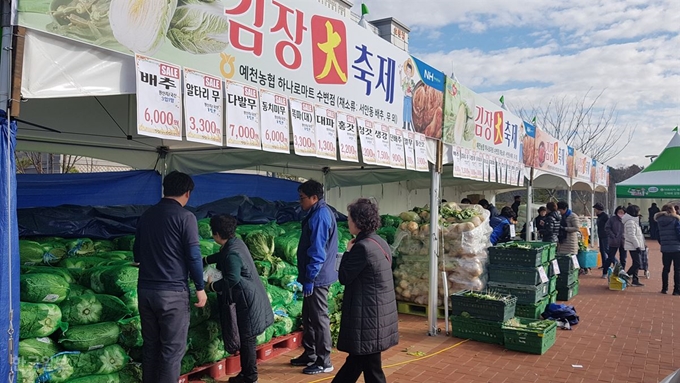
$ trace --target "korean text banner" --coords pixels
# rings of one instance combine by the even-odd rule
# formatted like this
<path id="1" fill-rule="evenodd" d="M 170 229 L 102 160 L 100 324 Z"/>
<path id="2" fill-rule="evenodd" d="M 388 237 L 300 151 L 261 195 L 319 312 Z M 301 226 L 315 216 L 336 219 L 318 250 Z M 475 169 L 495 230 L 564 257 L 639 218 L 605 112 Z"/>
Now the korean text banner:
<path id="1" fill-rule="evenodd" d="M 19 0 L 19 25 L 131 55 L 136 53 L 246 85 L 296 98 L 315 105 L 320 104 L 332 109 L 398 127 L 403 127 L 405 91 L 399 82 L 407 78 L 416 79 L 423 64 L 417 64 L 407 53 L 315 1 L 303 0 L 286 0 L 144 1 L 140 7 L 139 1 L 107 0 L 72 1 L 78 5 L 50 9 L 62 1 Z M 416 102 L 418 90 L 416 81 L 411 90 Z M 410 62 L 414 65 L 410 73 L 403 65 Z"/>
<path id="2" fill-rule="evenodd" d="M 591 158 L 578 151 L 573 150 L 573 168 L 572 166 L 573 172 L 568 175 L 574 180 L 582 181 L 590 184 L 592 178 L 591 171 L 592 162 Z"/>
<path id="3" fill-rule="evenodd" d="M 444 142 L 464 148 L 473 149 L 489 155 L 512 162 L 522 162 L 520 154 L 524 133 L 524 125 L 522 120 L 488 100 L 478 95 L 456 81 L 447 77 L 444 94 L 444 113 L 443 136 Z"/>
<path id="4" fill-rule="evenodd" d="M 537 127 L 535 131 L 536 138 L 534 144 L 534 168 L 562 176 L 567 176 L 568 158 L 574 158 L 569 156 L 569 148 L 563 143 Z M 573 165 L 573 162 L 569 165 Z"/>
<path id="5" fill-rule="evenodd" d="M 443 92 L 445 85 L 445 75 L 441 72 L 412 56 L 400 68 L 400 81 L 404 95 L 404 129 L 413 130 L 435 139 L 440 139 L 442 135 Z"/>

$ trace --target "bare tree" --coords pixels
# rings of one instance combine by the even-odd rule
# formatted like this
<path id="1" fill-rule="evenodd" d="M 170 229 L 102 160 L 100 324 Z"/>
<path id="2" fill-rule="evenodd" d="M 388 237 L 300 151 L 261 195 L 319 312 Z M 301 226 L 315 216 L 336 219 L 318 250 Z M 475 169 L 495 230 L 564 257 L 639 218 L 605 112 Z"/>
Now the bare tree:
<path id="1" fill-rule="evenodd" d="M 33 168 L 37 174 L 41 174 L 45 173 L 45 169 L 43 165 L 43 158 L 42 153 L 36 152 L 23 152 L 19 151 L 15 153 L 17 173 L 26 173 L 27 170 Z"/>
<path id="2" fill-rule="evenodd" d="M 62 156 L 61 167 L 61 173 L 69 173 L 76 172 L 75 164 L 84 157 L 80 156 L 70 155 L 64 155 Z"/>
<path id="3" fill-rule="evenodd" d="M 605 91 L 603 90 L 593 98 L 590 90 L 582 96 L 556 96 L 550 99 L 546 105 L 537 105 L 527 108 L 523 106 L 513 111 L 526 121 L 532 121 L 535 116 L 538 127 L 570 146 L 601 163 L 605 163 L 615 157 L 625 149 L 632 139 L 636 126 L 619 123 L 616 104 L 610 107 L 600 107 L 601 98 Z"/>

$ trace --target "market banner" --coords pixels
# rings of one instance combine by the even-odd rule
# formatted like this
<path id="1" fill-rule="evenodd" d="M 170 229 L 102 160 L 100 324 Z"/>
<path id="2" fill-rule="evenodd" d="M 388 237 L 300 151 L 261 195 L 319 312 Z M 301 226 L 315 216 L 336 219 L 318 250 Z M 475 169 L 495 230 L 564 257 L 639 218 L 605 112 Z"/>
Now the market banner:
<path id="1" fill-rule="evenodd" d="M 260 118 L 263 132 L 262 137 L 262 149 L 265 151 L 279 153 L 290 153 L 290 138 L 288 100 L 286 96 L 262 89 L 260 89 Z"/>
<path id="2" fill-rule="evenodd" d="M 337 160 L 337 151 L 336 142 L 337 142 L 336 113 L 334 110 L 330 109 L 323 105 L 318 104 L 315 106 L 316 128 L 316 156 L 319 158 Z"/>
<path id="3" fill-rule="evenodd" d="M 529 167 L 533 167 L 535 163 L 534 160 L 535 150 L 536 132 L 536 128 L 533 124 L 523 121 L 523 126 L 524 130 L 523 134 L 519 134 L 522 136 L 522 142 L 520 146 L 520 157 L 524 166 Z"/>
<path id="4" fill-rule="evenodd" d="M 536 128 L 535 133 L 536 136 L 534 146 L 534 168 L 558 175 L 563 176 L 568 176 L 567 167 L 567 162 L 569 150 L 565 144 L 540 129 Z"/>
<path id="5" fill-rule="evenodd" d="M 582 181 L 588 183 L 591 181 L 591 171 L 592 161 L 589 157 L 578 151 L 572 150 L 573 154 L 574 162 L 573 171 L 569 176 L 574 180 Z"/>
<path id="6" fill-rule="evenodd" d="M 400 169 L 404 169 L 406 167 L 406 163 L 404 151 L 404 140 L 403 133 L 402 129 L 390 127 L 390 151 L 391 167 Z"/>
<path id="7" fill-rule="evenodd" d="M 404 132 L 404 148 L 406 165 L 406 169 L 411 170 L 416 170 L 415 144 L 416 133 L 412 132 Z"/>
<path id="8" fill-rule="evenodd" d="M 222 79 L 189 69 L 185 68 L 183 72 L 184 84 L 184 93 L 183 97 L 184 103 L 185 133 L 187 141 L 196 142 L 219 146 L 223 146 L 224 117 L 223 108 L 223 83 Z"/>
<path id="9" fill-rule="evenodd" d="M 226 118 L 227 122 L 226 145 L 230 147 L 261 150 L 260 119 L 259 93 L 257 88 L 231 81 L 225 81 Z"/>
<path id="10" fill-rule="evenodd" d="M 360 142 L 361 146 L 362 158 L 363 163 L 369 165 L 377 165 L 374 125 L 373 122 L 364 118 L 356 118 L 358 129 Z"/>
<path id="11" fill-rule="evenodd" d="M 414 57 L 410 57 L 400 68 L 400 79 L 404 93 L 404 129 L 415 131 L 431 138 L 438 139 L 442 138 L 443 108 L 445 81 L 446 75 Z"/>
<path id="12" fill-rule="evenodd" d="M 135 58 L 136 68 L 137 110 L 137 133 L 141 135 L 173 140 L 182 140 L 182 101 L 181 78 L 181 67 L 136 54 Z"/>
<path id="13" fill-rule="evenodd" d="M 376 164 L 391 167 L 390 144 L 390 128 L 387 124 L 376 123 L 374 131 L 375 137 L 376 157 Z"/>
<path id="14" fill-rule="evenodd" d="M 427 152 L 426 143 L 426 138 L 424 134 L 416 133 L 414 143 L 416 163 L 416 170 L 420 172 L 428 172 L 429 168 Z"/>
<path id="15" fill-rule="evenodd" d="M 328 108 L 398 127 L 403 127 L 405 85 L 409 85 L 414 108 L 418 106 L 420 74 L 425 72 L 424 66 L 414 61 L 408 53 L 316 1 L 300 0 L 255 1 L 251 0 L 177 1 L 144 2 L 117 0 L 79 1 L 17 0 L 18 25 L 129 55 L 136 53 L 172 63 L 176 66 L 187 66 L 204 73 L 282 94 L 313 104 L 323 104 Z M 431 111 L 426 108 L 424 116 L 430 116 Z"/>
<path id="16" fill-rule="evenodd" d="M 340 150 L 340 159 L 344 161 L 353 162 L 359 162 L 357 138 L 357 119 L 352 115 L 342 112 L 337 112 L 337 124 L 338 139 Z"/>
<path id="17" fill-rule="evenodd" d="M 674 185 L 616 185 L 616 196 L 620 198 L 643 198 L 666 199 L 671 199 L 675 200 L 680 199 L 680 186 Z M 668 180 L 660 180 L 660 182 L 668 182 Z"/>
<path id="18" fill-rule="evenodd" d="M 291 118 L 291 122 L 294 139 L 294 148 L 295 154 L 302 156 L 316 156 L 316 131 L 314 105 L 308 102 L 293 98 L 289 98 L 289 103 Z"/>

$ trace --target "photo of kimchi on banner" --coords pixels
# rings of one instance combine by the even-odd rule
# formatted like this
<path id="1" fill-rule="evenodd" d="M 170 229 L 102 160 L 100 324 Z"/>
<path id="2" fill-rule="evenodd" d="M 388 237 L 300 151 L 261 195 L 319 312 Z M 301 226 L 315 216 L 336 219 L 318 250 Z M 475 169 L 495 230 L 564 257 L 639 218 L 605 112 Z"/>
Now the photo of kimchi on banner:
<path id="1" fill-rule="evenodd" d="M 445 77 L 442 73 L 412 56 L 400 66 L 400 79 L 404 93 L 404 128 L 424 134 L 428 137 L 438 139 L 442 137 L 443 109 L 443 93 L 445 82 Z"/>

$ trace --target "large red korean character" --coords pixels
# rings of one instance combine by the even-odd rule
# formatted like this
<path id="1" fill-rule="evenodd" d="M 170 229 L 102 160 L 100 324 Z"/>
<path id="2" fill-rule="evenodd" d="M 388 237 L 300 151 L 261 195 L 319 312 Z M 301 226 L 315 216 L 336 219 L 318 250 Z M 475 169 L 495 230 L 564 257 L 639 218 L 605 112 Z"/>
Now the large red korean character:
<path id="1" fill-rule="evenodd" d="M 300 68 L 302 61 L 302 56 L 299 47 L 303 39 L 303 32 L 308 29 L 304 25 L 304 13 L 300 10 L 294 10 L 289 8 L 275 0 L 271 3 L 278 8 L 278 16 L 276 24 L 269 31 L 273 33 L 283 30 L 287 36 L 289 40 L 282 40 L 277 43 L 275 47 L 275 52 L 278 62 L 285 67 L 292 70 Z M 288 21 L 289 14 L 294 15 L 295 21 L 295 25 L 294 36 L 291 30 Z M 286 55 L 286 51 L 292 52 L 292 57 Z"/>
<path id="2" fill-rule="evenodd" d="M 347 58 L 346 30 L 343 21 L 316 15 L 311 20 L 312 42 L 313 70 L 315 81 L 319 84 L 345 84 L 347 80 L 348 67 Z"/>
<path id="3" fill-rule="evenodd" d="M 229 17 L 229 37 L 230 43 L 234 48 L 242 51 L 251 52 L 256 56 L 261 56 L 263 51 L 263 33 L 259 29 L 264 25 L 264 13 L 265 7 L 264 0 L 254 0 L 255 6 L 253 23 L 249 26 L 233 19 L 232 17 Z M 231 9 L 225 9 L 226 16 L 239 16 L 250 12 L 253 5 L 253 0 L 242 0 L 238 5 Z M 244 42 L 246 35 L 250 37 L 250 43 Z"/>
<path id="4" fill-rule="evenodd" d="M 502 111 L 495 111 L 493 120 L 494 122 L 494 145 L 498 145 L 503 143 L 504 124 L 503 113 Z"/>

